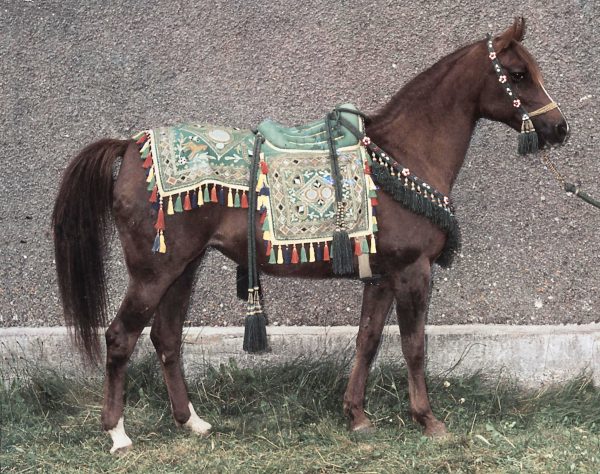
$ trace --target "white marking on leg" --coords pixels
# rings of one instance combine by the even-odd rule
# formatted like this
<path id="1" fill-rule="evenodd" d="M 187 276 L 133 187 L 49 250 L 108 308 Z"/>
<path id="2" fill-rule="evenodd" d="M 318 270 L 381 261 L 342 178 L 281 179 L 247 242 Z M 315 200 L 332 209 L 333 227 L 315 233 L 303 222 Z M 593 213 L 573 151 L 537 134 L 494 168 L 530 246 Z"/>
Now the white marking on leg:
<path id="1" fill-rule="evenodd" d="M 109 435 L 110 435 L 113 442 L 113 445 L 109 452 L 112 454 L 119 450 L 126 450 L 132 446 L 132 442 L 130 438 L 126 435 L 124 428 L 124 419 L 125 418 L 121 417 L 118 422 L 115 428 L 108 430 Z"/>
<path id="2" fill-rule="evenodd" d="M 201 419 L 196 413 L 190 401 L 188 406 L 191 413 L 190 417 L 187 422 L 182 425 L 185 428 L 198 435 L 205 436 L 209 434 L 212 427 L 211 424 Z"/>
<path id="3" fill-rule="evenodd" d="M 163 353 L 161 357 L 163 363 L 166 363 L 166 359 L 167 359 L 165 354 Z"/>

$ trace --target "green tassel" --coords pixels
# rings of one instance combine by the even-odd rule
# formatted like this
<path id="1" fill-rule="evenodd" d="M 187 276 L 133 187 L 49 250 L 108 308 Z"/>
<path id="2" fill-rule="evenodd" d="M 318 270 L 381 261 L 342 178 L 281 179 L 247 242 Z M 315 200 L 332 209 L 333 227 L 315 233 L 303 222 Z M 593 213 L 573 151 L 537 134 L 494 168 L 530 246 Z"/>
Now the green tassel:
<path id="1" fill-rule="evenodd" d="M 368 243 L 366 238 L 363 238 L 361 241 L 361 252 L 364 254 L 369 254 L 370 251 Z"/>
<path id="2" fill-rule="evenodd" d="M 147 191 L 151 192 L 153 189 L 156 183 L 156 180 L 154 176 L 150 182 L 149 182 L 147 187 Z"/>
<path id="3" fill-rule="evenodd" d="M 177 212 L 183 212 L 183 208 L 182 204 L 181 195 L 178 195 L 174 206 L 174 211 Z"/>
<path id="4" fill-rule="evenodd" d="M 269 264 L 277 264 L 276 253 L 276 251 L 274 245 L 271 250 L 270 256 L 269 259 Z"/>
<path id="5" fill-rule="evenodd" d="M 204 203 L 209 203 L 211 202 L 208 188 L 208 184 L 204 187 L 203 198 Z"/>
<path id="6" fill-rule="evenodd" d="M 332 260 L 333 272 L 337 275 L 346 275 L 354 273 L 353 248 L 348 234 L 346 230 L 336 230 L 333 235 L 333 239 L 331 247 L 332 251 Z"/>
<path id="7" fill-rule="evenodd" d="M 236 190 L 235 192 L 234 195 L 234 207 L 236 208 L 240 208 L 241 206 L 239 194 Z"/>
<path id="8" fill-rule="evenodd" d="M 376 191 L 372 189 L 372 190 L 369 191 L 368 197 L 371 198 L 377 198 L 377 195 Z"/>
<path id="9" fill-rule="evenodd" d="M 300 262 L 303 263 L 307 263 L 308 261 L 306 251 L 304 245 L 301 245 Z"/>
<path id="10" fill-rule="evenodd" d="M 269 220 L 267 219 L 266 218 L 262 226 L 262 231 L 266 231 L 270 230 Z"/>

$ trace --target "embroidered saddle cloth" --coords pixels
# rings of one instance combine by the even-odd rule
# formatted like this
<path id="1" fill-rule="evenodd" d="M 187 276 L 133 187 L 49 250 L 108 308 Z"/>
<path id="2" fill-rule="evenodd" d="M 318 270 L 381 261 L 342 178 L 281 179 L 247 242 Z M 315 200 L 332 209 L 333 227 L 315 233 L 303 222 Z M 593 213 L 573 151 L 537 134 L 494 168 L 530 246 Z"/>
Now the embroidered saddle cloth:
<path id="1" fill-rule="evenodd" d="M 268 243 L 267 250 L 271 263 L 291 263 L 329 259 L 329 247 L 335 228 L 336 202 L 324 120 L 306 125 L 288 128 L 270 121 L 262 122 L 257 129 L 267 138 L 261 148 L 261 162 L 256 189 L 264 240 Z M 147 173 L 148 189 L 151 193 L 150 200 L 158 209 L 154 251 L 165 252 L 165 215 L 191 210 L 204 204 L 215 203 L 231 207 L 247 208 L 249 175 L 255 138 L 253 131 L 206 124 L 183 124 L 175 126 L 146 130 L 135 136 Z M 375 242 L 372 237 L 377 228 L 375 212 L 376 199 L 375 186 L 369 174 L 369 155 L 350 132 L 340 125 L 333 130 L 339 162 L 348 233 L 355 241 L 355 254 L 375 252 Z M 354 114 L 348 114 L 358 129 L 362 129 L 362 120 Z"/>

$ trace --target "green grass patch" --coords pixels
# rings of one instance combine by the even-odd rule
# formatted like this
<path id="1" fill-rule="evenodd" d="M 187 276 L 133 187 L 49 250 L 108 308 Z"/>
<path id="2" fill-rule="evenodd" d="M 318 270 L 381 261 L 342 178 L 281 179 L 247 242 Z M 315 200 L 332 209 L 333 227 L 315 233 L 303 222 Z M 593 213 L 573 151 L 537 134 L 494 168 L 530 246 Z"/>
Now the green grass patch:
<path id="1" fill-rule="evenodd" d="M 170 414 L 169 402 L 154 356 L 132 365 L 127 389 L 126 428 L 135 445 L 132 451 L 122 458 L 109 455 L 110 438 L 100 431 L 101 379 L 70 379 L 50 370 L 33 369 L 0 390 L 0 405 L 2 420 L 0 463 L 2 472 L 274 472 L 393 472 L 600 472 L 600 392 L 584 375 L 560 387 L 535 391 L 521 391 L 509 380 L 486 381 L 482 377 L 430 379 L 429 384 L 434 413 L 445 421 L 451 434 L 446 440 L 427 440 L 407 413 L 408 399 L 406 373 L 401 367 L 383 366 L 373 370 L 367 392 L 367 410 L 378 429 L 373 435 L 358 436 L 348 433 L 341 402 L 347 381 L 348 360 L 298 361 L 277 366 L 254 369 L 240 369 L 234 362 L 207 370 L 203 377 L 189 381 L 189 392 L 197 412 L 214 426 L 212 436 L 202 439 L 176 428 Z"/>

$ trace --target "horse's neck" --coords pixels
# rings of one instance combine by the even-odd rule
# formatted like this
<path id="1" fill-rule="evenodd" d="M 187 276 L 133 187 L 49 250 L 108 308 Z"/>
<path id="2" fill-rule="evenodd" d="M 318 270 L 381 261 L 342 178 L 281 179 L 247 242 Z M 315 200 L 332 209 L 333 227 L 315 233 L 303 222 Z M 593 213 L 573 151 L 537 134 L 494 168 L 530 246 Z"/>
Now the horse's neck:
<path id="1" fill-rule="evenodd" d="M 443 193 L 449 193 L 463 163 L 478 116 L 478 102 L 483 72 L 473 67 L 473 63 L 477 63 L 473 45 L 449 56 L 415 78 L 402 89 L 379 114 L 374 117 L 367 128 L 367 133 L 373 141 L 414 174 L 423 179 Z"/>

